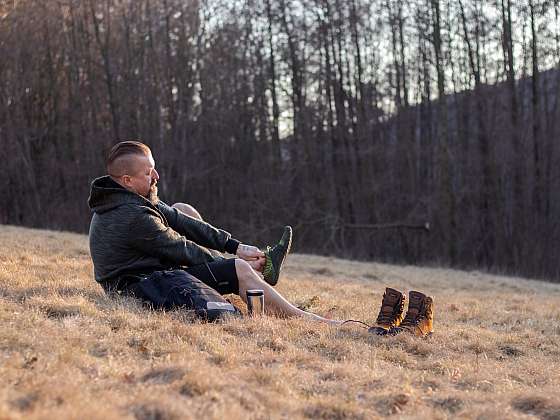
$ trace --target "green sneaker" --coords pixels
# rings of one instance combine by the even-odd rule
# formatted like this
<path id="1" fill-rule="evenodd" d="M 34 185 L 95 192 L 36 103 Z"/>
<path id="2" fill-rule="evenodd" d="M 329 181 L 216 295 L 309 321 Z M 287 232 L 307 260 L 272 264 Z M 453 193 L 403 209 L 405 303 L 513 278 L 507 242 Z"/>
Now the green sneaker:
<path id="1" fill-rule="evenodd" d="M 291 248 L 292 236 L 292 228 L 289 226 L 285 226 L 281 240 L 277 244 L 272 247 L 268 246 L 265 252 L 265 266 L 263 270 L 263 277 L 266 282 L 273 286 L 277 285 L 282 265 Z"/>

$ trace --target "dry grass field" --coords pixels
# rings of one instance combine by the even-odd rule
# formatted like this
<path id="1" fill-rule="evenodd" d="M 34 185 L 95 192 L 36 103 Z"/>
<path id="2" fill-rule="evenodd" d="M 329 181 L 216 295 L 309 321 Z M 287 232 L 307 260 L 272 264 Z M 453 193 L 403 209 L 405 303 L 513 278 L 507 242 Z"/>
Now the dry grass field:
<path id="1" fill-rule="evenodd" d="M 269 317 L 231 320 L 220 324 L 201 324 L 180 311 L 150 312 L 131 299 L 111 300 L 93 280 L 86 236 L 73 234 L 0 226 L 0 418 L 174 419 L 185 418 L 431 418 L 527 418 L 560 419 L 560 285 L 478 273 L 355 262 L 303 255 L 291 255 L 278 289 L 296 303 L 317 313 L 374 322 L 385 286 L 391 286 L 404 291 L 417 289 L 433 296 L 435 301 L 435 334 L 425 340 L 405 335 L 394 337 L 375 337 L 357 326 L 339 329 L 301 320 L 282 320 Z"/>

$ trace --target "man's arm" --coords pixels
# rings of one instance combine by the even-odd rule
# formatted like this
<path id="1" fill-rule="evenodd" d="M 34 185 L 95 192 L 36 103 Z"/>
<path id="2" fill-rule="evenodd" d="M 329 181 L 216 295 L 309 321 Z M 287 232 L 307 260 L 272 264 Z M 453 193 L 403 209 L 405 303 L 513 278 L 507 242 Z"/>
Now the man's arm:
<path id="1" fill-rule="evenodd" d="M 240 242 L 232 238 L 230 233 L 221 229 L 218 229 L 206 222 L 193 218 L 162 202 L 159 202 L 157 207 L 165 217 L 172 228 L 179 233 L 195 243 L 207 248 L 223 252 L 227 252 L 233 255 L 237 253 Z"/>
<path id="2" fill-rule="evenodd" d="M 147 210 L 130 221 L 129 236 L 129 242 L 132 247 L 145 254 L 156 257 L 171 264 L 191 266 L 215 260 L 206 249 L 187 239 L 170 227 L 165 225 L 160 218 L 150 210 Z"/>

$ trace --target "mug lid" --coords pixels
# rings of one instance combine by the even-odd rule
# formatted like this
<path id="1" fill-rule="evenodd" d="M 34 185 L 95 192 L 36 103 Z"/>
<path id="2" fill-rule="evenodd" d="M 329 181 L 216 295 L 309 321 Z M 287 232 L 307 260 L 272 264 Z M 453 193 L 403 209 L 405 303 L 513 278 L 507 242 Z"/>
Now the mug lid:
<path id="1" fill-rule="evenodd" d="M 262 296 L 264 295 L 264 291 L 261 289 L 251 289 L 246 291 L 247 296 Z"/>

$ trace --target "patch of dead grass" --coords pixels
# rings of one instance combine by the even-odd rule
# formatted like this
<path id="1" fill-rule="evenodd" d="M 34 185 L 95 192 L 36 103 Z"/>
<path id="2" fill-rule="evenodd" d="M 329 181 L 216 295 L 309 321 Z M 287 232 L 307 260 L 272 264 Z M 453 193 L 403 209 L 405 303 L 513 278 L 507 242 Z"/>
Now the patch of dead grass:
<path id="1" fill-rule="evenodd" d="M 235 319 L 219 324 L 206 324 L 181 311 L 149 311 L 132 298 L 108 297 L 93 281 L 86 236 L 0 226 L 0 418 L 123 418 L 156 419 L 193 418 L 300 418 L 351 419 L 391 416 L 406 418 L 560 418 L 560 356 L 560 286 L 535 281 L 432 268 L 403 267 L 300 255 L 290 256 L 279 290 L 295 303 L 313 312 L 374 322 L 385 287 L 426 292 L 435 298 L 435 334 L 426 340 L 409 336 L 381 337 L 370 335 L 356 325 L 339 329 L 300 320 L 284 320 L 266 317 Z M 233 303 L 245 310 L 239 298 L 231 297 Z"/>

